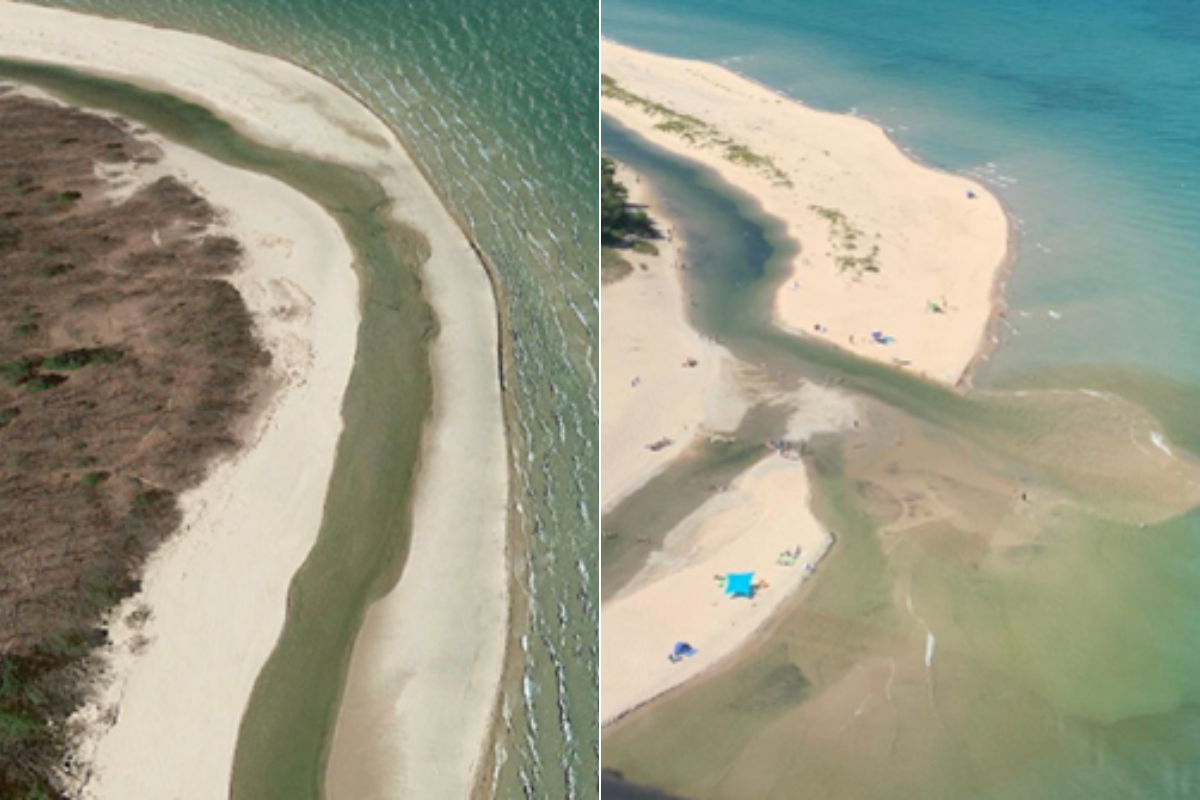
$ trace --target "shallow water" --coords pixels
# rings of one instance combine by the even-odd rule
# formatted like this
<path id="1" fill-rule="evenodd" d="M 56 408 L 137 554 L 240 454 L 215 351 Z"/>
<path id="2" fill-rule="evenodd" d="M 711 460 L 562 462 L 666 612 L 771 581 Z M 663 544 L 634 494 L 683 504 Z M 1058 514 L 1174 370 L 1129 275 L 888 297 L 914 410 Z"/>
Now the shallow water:
<path id="1" fill-rule="evenodd" d="M 598 259 L 594 162 L 598 146 L 595 95 L 598 13 L 595 3 L 536 0 L 499 4 L 476 0 L 443 4 L 428 0 L 163 0 L 54 0 L 42 4 L 112 15 L 199 32 L 297 62 L 348 88 L 395 128 L 450 207 L 497 268 L 513 336 L 515 371 L 510 381 L 518 437 L 514 449 L 524 567 L 518 592 L 529 598 L 528 618 L 503 703 L 507 729 L 500 744 L 500 797 L 587 797 L 595 794 L 598 751 L 597 682 L 598 566 L 594 542 L 598 516 L 597 380 Z"/>
<path id="2" fill-rule="evenodd" d="M 693 798 L 893 797 L 934 798 L 1200 797 L 1200 771 L 1190 753 L 1200 729 L 1200 650 L 1195 621 L 1200 613 L 1200 520 L 1188 511 L 1200 498 L 1195 464 L 1161 457 L 1153 437 L 1167 433 L 1176 447 L 1196 447 L 1191 386 L 1144 369 L 1137 375 L 1121 369 L 1062 367 L 1009 378 L 1009 389 L 962 396 L 769 330 L 765 306 L 788 252 L 778 225 L 712 175 L 649 146 L 606 122 L 603 147 L 652 180 L 687 248 L 695 324 L 743 359 L 780 373 L 834 383 L 862 398 L 866 431 L 820 442 L 812 459 L 817 514 L 839 539 L 815 580 L 779 617 L 768 636 L 725 671 L 616 726 L 605 738 L 604 764 L 634 782 Z M 1084 394 L 1079 387 L 1094 385 L 1112 394 Z M 1072 387 L 1062 391 L 1034 391 L 1033 386 Z"/>

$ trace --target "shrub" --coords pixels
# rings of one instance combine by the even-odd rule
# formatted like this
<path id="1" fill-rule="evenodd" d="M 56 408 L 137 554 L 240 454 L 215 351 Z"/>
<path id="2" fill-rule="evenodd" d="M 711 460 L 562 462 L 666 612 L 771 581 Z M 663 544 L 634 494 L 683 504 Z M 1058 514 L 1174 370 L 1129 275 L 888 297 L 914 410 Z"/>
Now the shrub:
<path id="1" fill-rule="evenodd" d="M 0 365 L 0 373 L 8 385 L 15 387 L 27 382 L 35 375 L 36 361 L 27 357 L 23 357 L 15 361 Z"/>
<path id="2" fill-rule="evenodd" d="M 87 488 L 95 488 L 108 479 L 110 473 L 101 471 L 87 473 L 81 478 L 80 483 Z"/>
<path id="3" fill-rule="evenodd" d="M 51 389 L 65 382 L 67 380 L 60 376 L 37 375 L 24 384 L 26 391 L 31 394 L 40 393 Z"/>

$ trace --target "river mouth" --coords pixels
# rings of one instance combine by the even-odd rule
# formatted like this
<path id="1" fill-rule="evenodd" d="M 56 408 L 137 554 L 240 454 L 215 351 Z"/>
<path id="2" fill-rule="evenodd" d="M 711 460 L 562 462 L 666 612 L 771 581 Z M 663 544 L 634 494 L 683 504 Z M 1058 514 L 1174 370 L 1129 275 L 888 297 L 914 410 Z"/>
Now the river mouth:
<path id="1" fill-rule="evenodd" d="M 113 112 L 177 142 L 236 167 L 271 175 L 316 201 L 336 219 L 353 250 L 362 288 L 362 315 L 355 363 L 343 403 L 344 426 L 319 538 L 291 585 L 288 617 L 275 650 L 260 675 L 243 720 L 231 788 L 233 797 L 302 799 L 322 797 L 324 765 L 352 647 L 366 606 L 392 588 L 401 573 L 411 534 L 411 496 L 422 431 L 431 405 L 431 377 L 426 344 L 437 328 L 434 316 L 422 296 L 418 270 L 429 254 L 423 235 L 392 220 L 385 190 L 370 178 L 350 169 L 262 146 L 237 132 L 207 110 L 168 95 L 62 68 L 0 60 L 0 76 L 36 86 L 87 107 Z"/>
<path id="2" fill-rule="evenodd" d="M 807 380 L 832 386 L 859 400 L 863 427 L 814 441 L 808 459 L 817 515 L 839 538 L 813 582 L 779 612 L 765 635 L 716 672 L 606 730 L 603 764 L 632 782 L 691 798 L 796 796 L 855 797 L 1091 797 L 1174 796 L 1199 771 L 1176 736 L 1200 724 L 1192 705 L 1200 696 L 1200 653 L 1193 621 L 1200 606 L 1200 524 L 1192 510 L 1200 499 L 1200 473 L 1187 451 L 1197 451 L 1193 387 L 1115 364 L 1064 368 L 1006 378 L 1005 385 L 957 392 L 807 342 L 769 326 L 771 300 L 793 251 L 779 224 L 710 174 L 664 153 L 605 119 L 604 150 L 648 179 L 687 245 L 687 281 L 694 327 L 784 386 Z M 669 492 L 655 501 L 653 482 L 605 515 L 605 528 L 640 509 L 681 505 L 679 490 L 666 473 L 658 480 Z M 605 574 L 606 597 L 627 581 L 638 548 L 606 540 L 605 565 L 618 564 L 613 584 Z M 691 485 L 703 486 L 704 468 L 687 465 Z M 729 469 L 729 459 L 710 453 L 712 469 Z M 1144 769 L 1150 756 L 1165 769 Z M 754 441 L 738 436 L 728 449 Z"/>

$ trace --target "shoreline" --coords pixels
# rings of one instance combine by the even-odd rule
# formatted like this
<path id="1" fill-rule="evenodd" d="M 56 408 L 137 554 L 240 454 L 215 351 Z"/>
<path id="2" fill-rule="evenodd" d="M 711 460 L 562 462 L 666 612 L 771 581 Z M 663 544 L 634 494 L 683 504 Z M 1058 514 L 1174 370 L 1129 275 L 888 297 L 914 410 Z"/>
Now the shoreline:
<path id="1" fill-rule="evenodd" d="M 736 362 L 724 347 L 700 335 L 686 319 L 686 291 L 680 276 L 686 261 L 686 241 L 675 236 L 676 224 L 656 207 L 654 187 L 633 169 L 617 162 L 617 179 L 629 190 L 629 203 L 654 210 L 651 214 L 660 235 L 649 243 L 659 252 L 652 254 L 622 249 L 619 253 L 630 265 L 632 272 L 615 283 L 601 287 L 601 294 L 612 307 L 601 321 L 601 374 L 620 372 L 618 381 L 609 376 L 607 393 L 602 385 L 601 448 L 601 512 L 612 509 L 671 465 L 674 456 L 705 436 L 728 434 L 737 428 L 746 411 L 744 399 L 734 385 Z M 640 325 L 641 314 L 652 307 L 668 317 L 663 325 Z M 679 382 L 666 385 L 654 379 L 645 382 L 642 376 L 668 369 L 675 371 Z M 650 451 L 643 446 L 665 436 L 673 443 L 661 453 Z M 699 365 L 679 373 L 679 362 L 695 357 Z M 688 394 L 695 402 L 680 402 L 680 386 L 692 387 Z M 625 388 L 636 381 L 637 408 L 631 408 L 632 394 Z M 634 311 L 633 320 L 620 312 L 627 306 Z M 670 354 L 661 352 L 666 345 L 673 349 Z M 631 438 L 637 449 L 627 446 Z"/>
<path id="2" fill-rule="evenodd" d="M 485 564 L 474 592 L 460 593 L 476 605 L 482 627 L 472 635 L 480 647 L 473 660 L 464 657 L 451 627 L 434 624 L 444 603 L 425 610 L 427 638 L 409 630 L 405 649 L 382 646 L 372 656 L 381 663 L 364 665 L 356 642 L 347 688 L 358 669 L 414 668 L 427 686 L 423 691 L 375 698 L 410 718 L 422 712 L 411 705 L 413 693 L 457 698 L 458 718 L 440 714 L 420 720 L 425 731 L 454 730 L 454 747 L 433 750 L 454 762 L 453 776 L 435 770 L 423 742 L 390 743 L 409 749 L 417 772 L 408 778 L 427 787 L 443 787 L 442 797 L 463 794 L 486 752 L 508 633 L 508 565 L 507 561 L 508 457 L 500 389 L 498 315 L 491 282 L 466 236 L 391 129 L 354 98 L 313 73 L 273 57 L 261 56 L 199 35 L 3 1 L 0 10 L 6 24 L 0 49 L 8 57 L 59 65 L 177 96 L 209 109 L 245 135 L 268 146 L 349 167 L 380 182 L 393 202 L 393 218 L 420 231 L 432 243 L 432 255 L 420 269 L 426 297 L 441 325 L 429 348 L 436 389 L 434 415 L 426 428 L 413 511 L 416 522 L 409 559 L 399 584 L 383 599 L 392 601 L 423 572 L 421 581 L 449 580 L 456 566 L 428 546 L 437 531 L 474 531 L 475 559 Z M 465 476 L 453 455 L 465 445 L 483 458 L 488 467 Z M 447 660 L 459 667 L 435 673 L 422 666 Z M 333 732 L 330 759 L 337 758 L 341 733 Z M 374 757 L 397 761 L 405 754 L 389 751 Z M 462 699 L 462 680 L 472 681 L 471 696 Z M 481 339 L 496 346 L 479 349 Z M 352 723 L 342 717 L 337 729 Z M 282 610 L 282 595 L 274 603 Z"/>
<path id="3" fill-rule="evenodd" d="M 817 110 L 778 90 L 717 64 L 661 56 L 602 39 L 602 75 L 617 81 L 614 96 L 602 95 L 600 109 L 657 145 L 709 167 L 734 186 L 754 197 L 768 214 L 782 221 L 797 249 L 791 272 L 776 294 L 775 321 L 783 329 L 867 359 L 901 368 L 951 387 L 969 386 L 972 372 L 989 356 L 1003 310 L 1004 287 L 1016 257 L 1016 233 L 1007 210 L 979 181 L 924 164 L 899 145 L 883 127 L 865 117 Z M 930 266 L 926 253 L 955 252 Z M 830 324 L 828 308 L 849 309 Z M 879 348 L 872 333 L 880 330 L 888 341 Z M 814 221 L 814 213 L 829 220 L 828 231 Z M 874 251 L 857 249 L 865 238 L 873 243 Z M 969 191 L 971 203 L 960 202 L 959 191 Z"/>
<path id="4" fill-rule="evenodd" d="M 709 675 L 756 641 L 759 633 L 804 584 L 833 544 L 832 535 L 822 529 L 810 508 L 808 467 L 803 463 L 765 455 L 726 488 L 715 492 L 671 531 L 663 546 L 632 580 L 602 605 L 600 722 L 602 730 L 681 687 Z M 610 471 L 602 485 L 602 506 L 609 510 L 676 460 L 672 457 L 703 436 L 731 436 L 755 403 L 782 404 L 789 408 L 788 437 L 799 443 L 817 434 L 850 427 L 856 406 L 835 392 L 807 385 L 792 393 L 774 393 L 761 387 L 753 369 L 698 333 L 687 318 L 683 271 L 677 268 L 688 241 L 674 234 L 678 227 L 655 206 L 654 186 L 632 169 L 618 162 L 617 178 L 627 187 L 631 204 L 645 206 L 658 227 L 672 236 L 653 242 L 661 251 L 653 256 L 623 253 L 632 262 L 632 273 L 600 290 L 606 310 L 601 322 L 604 413 L 601 418 L 602 442 L 611 442 L 603 460 Z M 722 597 L 712 578 L 714 571 L 753 569 L 773 585 L 744 604 Z M 680 429 L 688 438 L 660 454 L 645 455 L 646 421 L 657 431 Z M 700 364 L 663 384 L 662 373 L 678 374 L 685 348 L 704 345 Z M 696 657 L 674 664 L 665 658 L 679 636 L 700 651 Z M 800 544 L 804 555 L 789 565 L 780 565 L 776 556 Z M 626 380 L 631 369 L 645 378 L 632 385 Z M 708 360 L 716 360 L 717 370 L 702 374 Z M 684 392 L 680 386 L 688 379 L 700 385 Z M 698 402 L 679 402 L 686 395 Z"/>

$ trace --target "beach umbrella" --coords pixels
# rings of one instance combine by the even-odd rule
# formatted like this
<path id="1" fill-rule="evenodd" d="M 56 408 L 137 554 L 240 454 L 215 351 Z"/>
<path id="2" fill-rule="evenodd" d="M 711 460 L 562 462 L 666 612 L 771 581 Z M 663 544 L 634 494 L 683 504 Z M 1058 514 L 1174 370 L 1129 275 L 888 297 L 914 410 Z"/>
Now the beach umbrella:
<path id="1" fill-rule="evenodd" d="M 745 573 L 729 573 L 726 578 L 725 591 L 728 596 L 733 597 L 753 597 L 754 591 L 753 583 L 754 575 L 753 571 Z"/>

